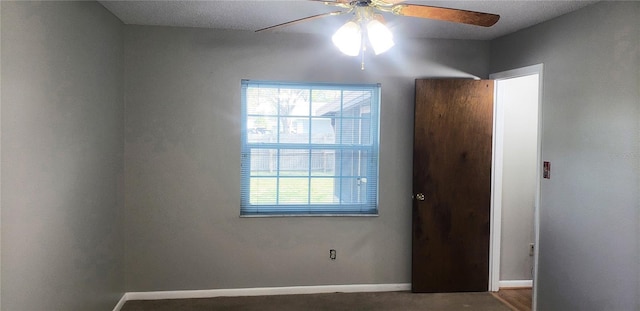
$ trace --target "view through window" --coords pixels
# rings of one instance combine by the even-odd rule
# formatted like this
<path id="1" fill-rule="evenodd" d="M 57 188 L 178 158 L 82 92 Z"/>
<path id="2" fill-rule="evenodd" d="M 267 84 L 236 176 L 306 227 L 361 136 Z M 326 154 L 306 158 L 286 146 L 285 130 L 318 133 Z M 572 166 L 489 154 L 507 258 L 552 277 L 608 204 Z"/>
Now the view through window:
<path id="1" fill-rule="evenodd" d="M 310 84 L 242 80 L 242 155 L 241 215 L 358 214 L 377 214 L 378 172 L 378 116 L 380 85 Z"/>

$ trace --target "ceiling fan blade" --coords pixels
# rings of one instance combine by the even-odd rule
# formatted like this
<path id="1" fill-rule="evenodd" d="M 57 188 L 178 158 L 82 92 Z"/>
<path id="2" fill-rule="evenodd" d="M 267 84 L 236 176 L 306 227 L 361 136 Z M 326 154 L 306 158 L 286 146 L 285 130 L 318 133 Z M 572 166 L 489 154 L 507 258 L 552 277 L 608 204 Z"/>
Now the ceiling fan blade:
<path id="1" fill-rule="evenodd" d="M 500 16 L 495 14 L 486 13 L 463 10 L 422 5 L 406 4 L 400 3 L 395 5 L 391 8 L 391 12 L 397 15 L 426 18 L 461 23 L 486 27 L 489 27 L 493 25 L 499 20 Z"/>
<path id="2" fill-rule="evenodd" d="M 271 26 L 254 31 L 256 32 L 260 32 L 291 25 L 299 23 L 329 16 L 334 16 L 339 15 L 345 13 L 345 11 L 333 11 L 335 12 L 324 13 L 310 16 L 298 19 L 283 23 Z"/>
<path id="3" fill-rule="evenodd" d="M 403 0 L 372 0 L 372 3 L 375 5 L 384 6 L 382 7 L 388 6 L 386 7 L 391 6 L 405 1 Z"/>
<path id="4" fill-rule="evenodd" d="M 329 6 L 333 6 L 345 8 L 350 8 L 352 7 L 351 2 L 351 0 L 337 0 L 333 1 L 321 0 L 306 0 L 309 1 L 316 2 L 320 2 L 324 4 Z"/>

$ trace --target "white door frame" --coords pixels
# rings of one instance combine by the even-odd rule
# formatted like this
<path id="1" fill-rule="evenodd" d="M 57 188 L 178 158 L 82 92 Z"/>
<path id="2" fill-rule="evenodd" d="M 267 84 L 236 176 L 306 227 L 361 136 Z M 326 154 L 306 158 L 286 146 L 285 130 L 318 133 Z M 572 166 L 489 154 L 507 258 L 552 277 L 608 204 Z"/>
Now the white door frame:
<path id="1" fill-rule="evenodd" d="M 497 96 L 495 96 L 494 105 L 494 138 L 493 143 L 492 178 L 491 221 L 490 246 L 489 291 L 498 291 L 500 278 L 501 222 L 502 216 L 502 183 L 503 161 L 504 135 L 504 104 L 497 101 Z M 539 64 L 496 73 L 490 75 L 490 79 L 500 81 L 529 75 L 538 74 L 539 79 L 538 90 L 538 115 L 537 170 L 536 191 L 534 213 L 534 259 L 533 286 L 533 310 L 536 310 L 536 280 L 538 272 L 539 226 L 539 216 L 540 186 L 542 165 L 541 161 L 542 157 L 542 112 L 543 64 Z M 495 86 L 497 89 L 497 82 Z"/>

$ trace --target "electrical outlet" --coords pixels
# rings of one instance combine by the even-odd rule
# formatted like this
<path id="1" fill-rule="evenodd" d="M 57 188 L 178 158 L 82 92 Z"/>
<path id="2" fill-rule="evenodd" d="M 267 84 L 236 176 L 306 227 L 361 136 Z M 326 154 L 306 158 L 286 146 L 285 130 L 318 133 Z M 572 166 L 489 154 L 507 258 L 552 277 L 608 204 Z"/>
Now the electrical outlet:
<path id="1" fill-rule="evenodd" d="M 529 246 L 529 256 L 533 256 L 534 255 L 534 251 L 535 245 L 534 243 L 530 243 Z"/>
<path id="2" fill-rule="evenodd" d="M 330 249 L 329 254 L 330 252 L 330 259 L 332 260 L 336 260 L 337 256 L 336 251 L 335 249 Z"/>

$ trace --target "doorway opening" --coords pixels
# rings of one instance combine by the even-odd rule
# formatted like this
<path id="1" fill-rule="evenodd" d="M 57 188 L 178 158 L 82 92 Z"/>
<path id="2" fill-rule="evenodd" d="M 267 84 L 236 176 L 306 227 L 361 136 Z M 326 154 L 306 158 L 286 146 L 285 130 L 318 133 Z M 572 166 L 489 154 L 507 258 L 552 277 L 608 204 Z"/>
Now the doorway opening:
<path id="1" fill-rule="evenodd" d="M 541 114 L 542 74 L 543 64 L 531 66 L 489 75 L 495 82 L 494 131 L 492 176 L 491 239 L 489 289 L 494 292 L 502 288 L 520 288 L 533 287 L 532 307 L 535 311 L 535 280 L 537 272 L 538 244 L 538 212 L 540 192 L 541 164 Z"/>

